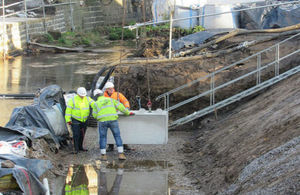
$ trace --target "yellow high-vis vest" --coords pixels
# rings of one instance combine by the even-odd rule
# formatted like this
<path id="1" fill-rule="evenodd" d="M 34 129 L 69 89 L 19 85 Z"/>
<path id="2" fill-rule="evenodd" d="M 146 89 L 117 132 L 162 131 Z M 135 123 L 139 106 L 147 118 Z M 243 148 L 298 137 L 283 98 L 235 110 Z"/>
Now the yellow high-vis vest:
<path id="1" fill-rule="evenodd" d="M 90 111 L 90 106 L 92 107 L 95 102 L 89 97 L 85 97 L 82 99 L 77 95 L 68 101 L 66 110 L 65 114 L 65 118 L 66 122 L 72 121 L 71 120 L 71 118 L 73 118 L 81 122 L 85 122 L 88 118 Z"/>
<path id="2" fill-rule="evenodd" d="M 129 110 L 125 108 L 123 104 L 118 101 L 114 100 L 114 99 L 102 96 L 100 96 L 94 104 L 93 107 L 93 117 L 97 119 L 98 121 L 102 122 L 106 121 L 110 121 L 117 120 L 118 118 L 117 109 L 122 112 L 126 115 L 129 115 Z"/>

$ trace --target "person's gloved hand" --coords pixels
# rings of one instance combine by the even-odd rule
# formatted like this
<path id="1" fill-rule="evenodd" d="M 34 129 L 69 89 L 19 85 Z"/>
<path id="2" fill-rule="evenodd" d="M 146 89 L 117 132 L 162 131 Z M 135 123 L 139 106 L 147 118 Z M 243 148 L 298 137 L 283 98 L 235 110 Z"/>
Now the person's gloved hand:
<path id="1" fill-rule="evenodd" d="M 131 116 L 135 115 L 135 113 L 131 112 L 128 114 Z"/>
<path id="2" fill-rule="evenodd" d="M 72 125 L 72 122 L 70 121 L 66 123 L 69 125 Z"/>

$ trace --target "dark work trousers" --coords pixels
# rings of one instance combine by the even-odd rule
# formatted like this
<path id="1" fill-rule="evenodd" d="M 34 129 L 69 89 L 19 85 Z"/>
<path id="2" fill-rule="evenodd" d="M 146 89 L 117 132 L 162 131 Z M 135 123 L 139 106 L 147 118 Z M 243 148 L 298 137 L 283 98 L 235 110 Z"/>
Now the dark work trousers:
<path id="1" fill-rule="evenodd" d="M 83 150 L 83 147 L 82 147 L 85 134 L 87 127 L 87 122 L 81 122 L 73 118 L 72 119 L 72 124 L 71 126 L 73 134 L 74 148 L 76 152 L 79 152 L 79 150 Z"/>

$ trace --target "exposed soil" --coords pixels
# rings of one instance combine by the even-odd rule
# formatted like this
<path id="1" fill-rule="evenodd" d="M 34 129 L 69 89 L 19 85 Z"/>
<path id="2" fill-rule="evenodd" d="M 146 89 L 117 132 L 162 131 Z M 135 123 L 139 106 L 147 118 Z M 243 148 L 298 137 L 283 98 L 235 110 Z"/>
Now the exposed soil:
<path id="1" fill-rule="evenodd" d="M 294 138 L 300 136 L 299 126 L 300 122 L 298 109 L 300 91 L 297 89 L 300 81 L 299 74 L 273 87 L 261 95 L 251 97 L 237 105 L 235 110 L 226 113 L 227 107 L 220 112 L 217 120 L 207 117 L 202 119 L 199 127 L 195 121 L 193 126 L 186 126 L 180 127 L 176 130 L 192 130 L 196 132 L 180 151 L 186 155 L 187 161 L 184 166 L 188 169 L 187 175 L 193 179 L 199 190 L 209 194 L 214 194 L 222 191 L 236 180 L 243 170 L 250 162 L 273 149 L 282 145 Z M 121 87 L 127 95 L 140 94 L 147 100 L 149 96 L 153 99 L 158 95 L 209 73 L 224 66 L 240 60 L 274 44 L 285 38 L 267 42 L 223 56 L 181 62 L 176 61 L 164 63 L 141 63 L 137 65 L 127 64 L 120 67 L 116 70 L 119 75 L 127 75 L 121 78 Z M 247 182 L 240 184 L 240 188 L 233 193 L 263 192 L 271 186 L 282 186 L 268 191 L 269 194 L 278 193 L 282 194 L 298 192 L 300 187 L 294 183 L 299 183 L 299 171 L 292 174 L 283 173 L 279 175 L 288 180 L 286 188 L 281 185 L 282 180 L 273 178 L 263 182 L 257 180 L 254 189 Z M 225 81 L 231 80 L 256 68 L 258 62 L 254 59 L 247 63 L 238 65 L 216 78 L 216 86 Z M 210 81 L 206 80 L 169 98 L 172 104 L 194 96 L 208 89 L 202 86 Z M 242 80 L 239 84 L 225 89 L 216 94 L 217 101 L 255 84 L 256 76 Z M 170 113 L 170 118 L 178 117 L 200 109 L 203 104 L 208 104 L 210 97 L 205 97 L 175 112 Z M 254 34 L 234 37 L 218 45 L 218 49 L 227 48 L 247 40 L 251 41 L 267 34 Z M 281 54 L 285 55 L 299 46 L 299 38 L 289 42 L 280 49 Z M 296 55 L 288 60 L 282 61 L 280 73 L 288 67 L 299 65 L 300 58 Z M 261 56 L 264 64 L 274 60 L 274 50 Z M 264 80 L 274 74 L 273 69 L 269 69 L 262 74 Z M 156 107 L 162 107 L 162 103 L 155 102 Z M 299 152 L 295 164 L 299 166 Z M 292 160 L 288 156 L 285 161 Z M 298 148 L 299 144 L 292 146 Z M 129 86 L 126 90 L 124 86 Z"/>
<path id="2" fill-rule="evenodd" d="M 129 61 L 125 64 L 118 65 L 115 71 L 115 79 L 119 89 L 128 97 L 134 97 L 138 95 L 142 97 L 142 103 L 145 108 L 150 95 L 154 108 L 163 107 L 163 101 L 153 101 L 157 96 L 208 74 L 223 67 L 238 61 L 275 44 L 287 37 L 282 38 L 253 46 L 245 50 L 241 50 L 225 55 L 221 55 L 218 57 L 211 58 L 195 59 L 180 61 L 176 59 L 162 63 L 158 63 L 147 61 L 142 61 L 138 63 L 134 60 Z M 215 86 L 238 77 L 253 70 L 257 67 L 257 58 L 252 59 L 231 68 L 215 76 Z M 170 96 L 170 101 L 172 104 L 194 96 L 204 91 L 209 89 L 209 85 L 210 79 L 205 79 L 194 84 L 190 87 Z M 215 97 L 217 101 L 221 99 L 255 84 L 256 80 L 256 75 L 242 80 L 238 83 L 218 91 Z M 254 40 L 258 37 L 267 36 L 272 36 L 264 34 L 251 34 L 249 35 L 237 36 L 227 40 L 225 43 L 221 42 L 217 47 L 221 49 L 247 40 L 249 41 Z M 281 55 L 285 55 L 291 51 L 294 51 L 298 46 L 300 42 L 299 38 L 285 43 L 280 49 Z M 298 65 L 300 59 L 295 55 L 285 60 L 281 61 L 282 66 L 280 71 L 284 71 L 284 67 L 289 67 Z M 275 59 L 274 50 L 262 54 L 262 63 L 266 64 Z M 261 73 L 264 80 L 275 74 L 272 67 Z M 199 101 L 195 101 L 195 105 L 206 105 L 209 100 L 209 96 L 201 98 Z M 137 109 L 137 105 L 135 98 L 131 98 L 130 102 L 133 107 Z"/>
<path id="3" fill-rule="evenodd" d="M 127 159 L 124 163 L 124 165 L 132 163 L 132 161 L 140 162 L 147 161 L 154 162 L 165 161 L 167 164 L 168 180 L 172 194 L 198 194 L 199 192 L 194 185 L 195 181 L 185 176 L 187 173 L 184 165 L 191 162 L 186 160 L 184 154 L 178 151 L 190 138 L 194 132 L 184 131 L 178 131 L 176 132 L 170 132 L 168 144 L 164 145 L 131 145 L 131 147 L 135 149 L 135 151 L 125 152 Z M 65 147 L 56 154 L 49 149 L 49 145 L 43 140 L 39 140 L 33 144 L 33 150 L 30 154 L 32 158 L 46 159 L 51 160 L 54 168 L 47 172 L 43 177 L 49 178 L 50 188 L 53 192 L 55 188 L 55 181 L 58 176 L 66 176 L 70 165 L 78 165 L 89 164 L 94 165 L 99 163 L 100 151 L 98 143 L 98 133 L 96 128 L 89 127 L 84 141 L 84 147 L 88 149 L 88 152 L 81 152 L 76 155 L 72 154 L 72 145 Z M 103 169 L 104 168 L 113 164 L 117 164 L 120 162 L 117 158 L 117 150 L 113 152 L 108 152 L 108 162 L 102 161 L 100 165 Z"/>
<path id="4" fill-rule="evenodd" d="M 172 194 L 215 194 L 219 193 L 236 194 L 295 194 L 300 191 L 299 172 L 300 163 L 299 156 L 299 142 L 295 141 L 281 150 L 277 148 L 300 136 L 299 126 L 300 122 L 300 91 L 298 87 L 300 83 L 299 74 L 298 74 L 262 92 L 224 109 L 218 111 L 217 120 L 213 115 L 197 120 L 190 124 L 179 127 L 174 131 L 169 131 L 169 144 L 162 146 L 147 146 L 139 145 L 133 147 L 137 150 L 126 154 L 130 160 L 162 160 L 167 161 L 173 165 L 168 168 Z M 116 89 L 131 98 L 131 104 L 135 110 L 137 106 L 134 98 L 137 94 L 142 97 L 142 106 L 146 107 L 149 96 L 154 105 L 154 109 L 163 106 L 163 102 L 154 102 L 155 97 L 169 90 L 205 75 L 215 70 L 247 57 L 286 38 L 282 37 L 281 39 L 270 41 L 236 52 L 214 58 L 205 58 L 196 60 L 178 61 L 171 61 L 163 63 L 131 63 L 119 65 L 115 71 Z M 53 180 L 56 174 L 66 174 L 68 164 L 76 164 L 95 163 L 99 155 L 96 132 L 96 128 L 89 128 L 85 142 L 85 146 L 90 150 L 86 153 L 80 153 L 76 155 L 70 154 L 71 148 L 62 149 L 57 155 L 52 152 L 40 152 L 37 146 L 33 156 L 52 160 L 55 168 L 46 176 Z M 256 68 L 258 62 L 254 59 L 248 63 L 236 66 L 216 77 L 216 85 L 233 79 Z M 208 89 L 209 80 L 204 80 L 170 98 L 172 104 L 194 96 Z M 256 81 L 256 76 L 243 80 L 238 84 L 216 93 L 216 101 L 249 87 Z M 182 108 L 175 112 L 170 113 L 171 120 L 180 116 L 196 111 L 209 102 L 209 97 L 205 97 L 189 105 Z M 261 162 L 262 155 L 271 156 L 282 159 L 277 165 L 272 165 L 279 172 L 271 172 L 279 177 L 273 177 L 269 174 L 263 174 L 268 164 L 261 168 L 255 161 Z M 255 35 L 234 37 L 219 45 L 218 48 L 225 48 L 246 40 L 254 40 L 258 36 L 266 36 L 268 35 Z M 286 43 L 279 51 L 284 55 L 299 47 L 300 40 L 297 39 Z M 289 59 L 282 61 L 280 71 L 284 71 L 286 67 L 293 67 L 299 64 L 300 60 L 297 55 Z M 266 63 L 274 59 L 274 51 L 262 55 L 262 62 Z M 273 69 L 269 69 L 261 75 L 263 80 L 268 78 L 274 73 Z M 253 165 L 260 171 L 252 172 L 260 177 L 249 174 L 244 180 L 247 170 L 254 170 Z M 112 161 L 116 160 L 116 153 L 110 153 L 109 160 Z M 293 166 L 279 166 L 283 164 L 293 161 Z M 288 146 L 292 147 L 293 155 L 284 155 L 290 151 Z M 275 148 L 275 152 L 267 153 Z M 287 171 L 291 167 L 293 171 Z"/>
<path id="5" fill-rule="evenodd" d="M 213 194 L 221 191 L 237 180 L 243 169 L 252 161 L 258 158 L 273 149 L 282 145 L 291 140 L 300 136 L 299 126 L 300 124 L 300 101 L 299 97 L 300 93 L 299 85 L 300 83 L 299 74 L 294 76 L 271 88 L 264 93 L 254 98 L 250 101 L 241 103 L 239 107 L 225 114 L 219 116 L 217 120 L 213 117 L 207 117 L 202 120 L 198 127 L 192 128 L 197 132 L 195 137 L 187 143 L 182 151 L 187 155 L 185 156 L 193 162 L 186 167 L 190 170 L 189 176 L 198 180 L 197 186 L 202 190 L 209 194 Z M 247 180 L 240 184 L 241 190 L 234 193 L 239 194 L 243 194 L 261 190 L 270 188 L 279 184 L 285 179 L 290 179 L 286 187 L 277 188 L 272 192 L 265 194 L 291 194 L 299 192 L 300 186 L 299 181 L 299 168 L 300 164 L 298 150 L 298 159 L 293 163 L 298 169 L 294 172 L 281 173 L 285 170 L 293 170 L 292 166 L 288 167 L 283 167 L 275 173 L 266 174 L 260 178 L 256 178 L 256 183 L 251 186 L 247 184 Z M 274 152 L 271 163 L 274 159 L 279 159 L 280 155 Z M 277 178 L 267 179 L 271 174 L 278 174 Z M 292 160 L 292 157 L 286 157 L 285 162 Z M 292 147 L 295 149 L 299 147 L 299 142 Z M 186 150 L 193 151 L 187 154 Z M 261 168 L 260 172 L 266 170 Z"/>
<path id="6" fill-rule="evenodd" d="M 168 39 L 164 37 L 159 37 L 161 38 L 153 38 L 145 40 L 141 43 L 140 48 L 135 54 L 136 56 L 141 57 L 146 57 L 146 58 L 150 57 L 161 56 L 165 56 L 165 51 L 167 47 L 167 43 Z"/>

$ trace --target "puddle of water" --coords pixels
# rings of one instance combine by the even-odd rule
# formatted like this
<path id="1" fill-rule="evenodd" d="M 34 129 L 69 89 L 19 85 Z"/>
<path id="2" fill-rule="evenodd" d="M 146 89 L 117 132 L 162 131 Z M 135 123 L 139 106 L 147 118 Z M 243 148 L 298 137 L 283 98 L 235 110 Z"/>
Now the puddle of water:
<path id="1" fill-rule="evenodd" d="M 43 54 L 36 56 L 20 56 L 8 61 L 0 61 L 0 94 L 27 93 L 34 93 L 37 89 L 45 87 L 52 84 L 56 84 L 62 87 L 65 91 L 69 91 L 73 89 L 76 89 L 81 86 L 85 86 L 88 81 L 92 81 L 94 76 L 103 66 L 119 60 L 120 55 L 118 51 L 111 53 L 101 53 L 97 54 L 93 53 L 74 53 L 52 54 Z M 116 50 L 120 50 L 120 47 L 109 48 L 109 49 Z"/>
<path id="2" fill-rule="evenodd" d="M 76 90 L 79 86 L 86 86 L 87 83 L 93 81 L 94 76 L 103 66 L 119 60 L 120 54 L 118 51 L 113 53 L 78 53 L 48 54 L 43 54 L 36 56 L 18 56 L 12 60 L 4 61 L 0 61 L 0 94 L 12 94 L 31 93 L 35 93 L 39 88 L 43 88 L 52 84 L 56 84 L 63 88 L 64 91 Z M 15 107 L 29 105 L 32 101 L 0 99 L 0 106 L 2 109 L 0 113 L 0 125 L 4 126 L 8 121 L 12 112 Z M 122 47 L 116 46 L 112 48 L 104 48 L 119 51 Z"/>
<path id="3" fill-rule="evenodd" d="M 126 161 L 122 163 L 118 162 L 114 162 L 102 165 L 100 161 L 96 161 L 94 165 L 89 164 L 83 165 L 71 165 L 65 178 L 64 185 L 55 186 L 54 194 L 71 194 L 80 191 L 84 194 L 97 194 L 134 195 L 165 195 L 169 194 L 168 173 L 167 169 L 168 167 L 168 163 L 164 161 Z M 60 176 L 58 180 L 63 181 Z M 56 184 L 52 184 L 51 186 L 58 184 L 56 181 Z"/>

